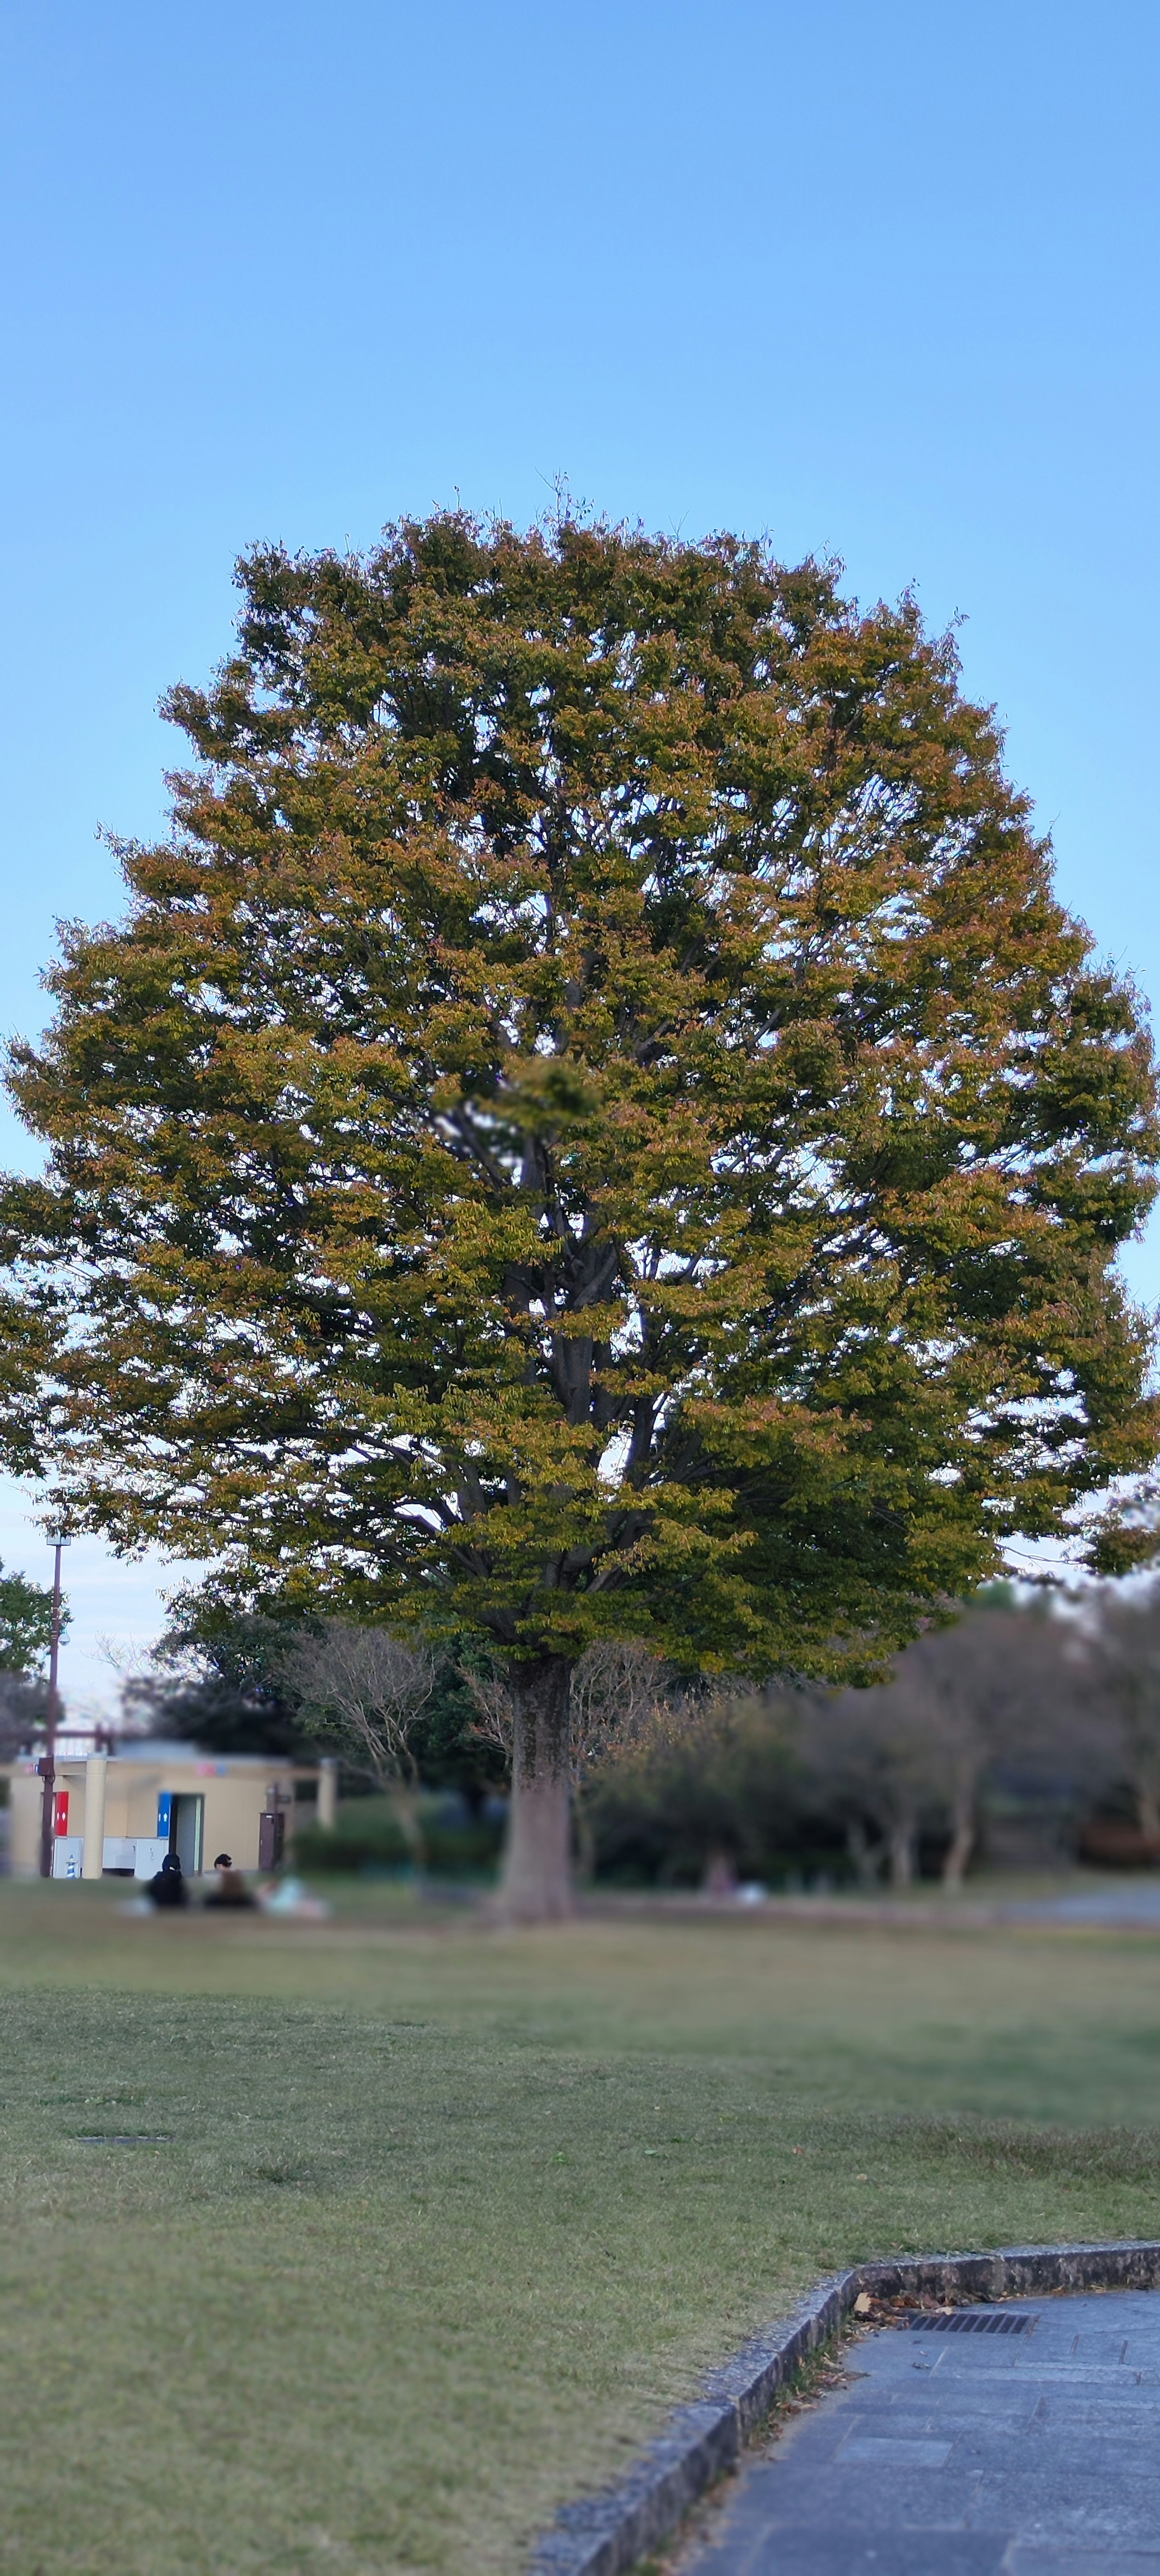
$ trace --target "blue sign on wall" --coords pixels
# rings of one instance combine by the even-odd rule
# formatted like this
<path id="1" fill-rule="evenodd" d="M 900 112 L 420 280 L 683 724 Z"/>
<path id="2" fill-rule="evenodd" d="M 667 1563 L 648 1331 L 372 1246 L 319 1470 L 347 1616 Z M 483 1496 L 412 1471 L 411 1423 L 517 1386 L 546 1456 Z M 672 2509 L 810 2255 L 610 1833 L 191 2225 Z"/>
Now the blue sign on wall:
<path id="1" fill-rule="evenodd" d="M 157 1837 L 168 1839 L 171 1831 L 172 1793 L 162 1792 L 158 1795 Z"/>

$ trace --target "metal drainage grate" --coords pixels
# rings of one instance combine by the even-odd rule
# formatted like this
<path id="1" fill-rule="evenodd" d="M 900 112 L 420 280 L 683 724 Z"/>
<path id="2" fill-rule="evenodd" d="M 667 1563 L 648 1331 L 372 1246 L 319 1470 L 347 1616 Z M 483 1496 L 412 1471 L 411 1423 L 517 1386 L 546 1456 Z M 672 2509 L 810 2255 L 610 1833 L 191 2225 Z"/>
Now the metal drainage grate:
<path id="1" fill-rule="evenodd" d="M 1021 2333 L 1038 2321 L 1025 2313 L 989 2312 L 972 2309 L 961 2309 L 948 2312 L 917 2314 L 909 2320 L 910 2331 L 1004 2334 Z"/>

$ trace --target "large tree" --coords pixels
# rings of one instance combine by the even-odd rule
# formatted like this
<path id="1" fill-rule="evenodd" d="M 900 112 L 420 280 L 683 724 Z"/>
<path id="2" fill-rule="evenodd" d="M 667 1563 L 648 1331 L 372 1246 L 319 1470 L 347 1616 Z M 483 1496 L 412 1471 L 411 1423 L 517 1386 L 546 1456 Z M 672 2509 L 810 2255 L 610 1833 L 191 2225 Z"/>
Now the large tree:
<path id="1" fill-rule="evenodd" d="M 1077 1500 L 1149 1458 L 1155 1429 L 1140 1394 L 1146 1337 L 1119 1290 L 1113 1256 L 1147 1204 L 1154 1145 L 1150 1057 L 1132 1003 L 1052 896 L 1049 854 L 1004 774 L 994 718 L 960 694 L 953 647 L 925 633 L 913 603 L 860 615 L 825 567 L 782 568 L 754 543 L 677 543 L 574 522 L 527 534 L 444 515 L 394 530 L 367 560 L 256 550 L 243 564 L 239 647 L 209 692 L 180 686 L 167 702 L 197 758 L 176 781 L 173 837 L 122 852 L 132 903 L 122 926 L 65 931 L 48 1040 L 16 1049 L 13 1086 L 29 1126 L 52 1147 L 48 1179 L 9 1190 L 20 1338 L 13 1442 L 38 1440 L 75 1524 L 208 1557 L 242 1600 L 489 1640 L 515 1735 L 507 1905 L 530 1917 L 568 1906 L 569 1677 L 589 1643 L 638 1640 L 679 1667 L 856 1678 L 995 1568 L 1011 1532 L 1054 1533 Z"/>

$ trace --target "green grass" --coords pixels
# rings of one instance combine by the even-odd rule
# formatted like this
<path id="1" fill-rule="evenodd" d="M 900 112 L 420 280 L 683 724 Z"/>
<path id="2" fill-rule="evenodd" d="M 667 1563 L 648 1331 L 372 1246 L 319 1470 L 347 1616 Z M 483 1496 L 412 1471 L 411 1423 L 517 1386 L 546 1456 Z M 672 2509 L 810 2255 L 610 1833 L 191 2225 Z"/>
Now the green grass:
<path id="1" fill-rule="evenodd" d="M 515 2571 L 527 2538 L 564 2494 L 613 2473 L 705 2366 L 829 2264 L 887 2250 L 1160 2231 L 1160 1941 L 1145 1934 L 596 1920 L 541 1935 L 504 1935 L 390 1889 L 350 1887 L 322 1930 L 245 1920 L 125 1921 L 110 1888 L 0 1887 L 0 2061 L 6 2165 L 0 2282 L 0 2568 L 148 2576 L 242 2576 L 242 2571 Z M 90 2132 L 165 2132 L 154 2144 L 85 2144 Z"/>

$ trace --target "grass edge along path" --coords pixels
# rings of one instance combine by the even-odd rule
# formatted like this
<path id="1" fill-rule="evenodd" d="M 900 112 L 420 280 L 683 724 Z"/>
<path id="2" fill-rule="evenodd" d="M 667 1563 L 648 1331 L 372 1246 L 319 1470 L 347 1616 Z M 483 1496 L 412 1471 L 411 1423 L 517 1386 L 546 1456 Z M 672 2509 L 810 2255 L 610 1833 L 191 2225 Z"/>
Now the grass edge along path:
<path id="1" fill-rule="evenodd" d="M 1153 2290 L 1160 2284 L 1160 2239 L 1109 2244 L 1001 2248 L 963 2255 L 931 2255 L 860 2265 L 817 2282 L 792 2315 L 753 2340 L 707 2378 L 701 2403 L 680 2409 L 616 2491 L 565 2507 L 534 2552 L 533 2576 L 620 2576 L 639 2567 L 639 2576 L 662 2576 L 646 2551 L 664 2546 L 673 2569 L 696 2553 L 705 2532 L 697 2507 L 724 2503 L 726 2483 L 751 2446 L 770 2445 L 788 2417 L 813 2404 L 821 2391 L 848 2382 L 844 2358 L 861 2336 L 882 2326 L 912 2322 L 916 2308 L 934 2314 L 985 2303 L 987 2310 L 1013 2298 L 1041 2300 L 1086 2291 Z"/>
<path id="2" fill-rule="evenodd" d="M 89 1908 L 90 1940 L 36 1984 L 0 1992 L 5 2144 L 2 2431 L 6 2509 L 0 2561 L 46 2576 L 79 2566 L 159 2576 L 203 2570 L 512 2571 L 560 2501 L 614 2478 L 712 2366 L 828 2270 L 899 2248 L 1153 2234 L 1160 2197 L 1154 1944 L 1020 1948 L 987 1935 L 967 1976 L 961 1942 L 876 1953 L 865 1937 L 740 1936 L 584 1931 L 566 1944 L 487 1946 L 473 1928 L 427 1944 L 395 1940 L 330 1954 L 340 2004 L 294 1994 L 318 1975 L 318 1955 L 262 1948 L 262 1926 L 229 1949 L 147 1939 L 133 1954 L 138 1991 L 80 1980 L 121 1962 L 120 1934 Z M 1017 2037 L 1053 1995 L 1067 2088 L 1087 2129 L 1043 2120 L 1057 2096 Z M 15 1970 L 28 1913 L 1 1892 L 0 1964 Z M 380 2010 L 352 2008 L 352 1961 L 369 1962 Z M 951 2106 L 957 2066 L 967 2092 L 1009 2106 L 993 2117 Z M 267 1991 L 207 1994 L 196 1985 L 220 1968 Z M 37 2443 L 47 2407 L 54 2425 L 51 2496 Z M 883 2100 L 868 2099 L 870 2033 L 880 2054 Z M 1108 2097 L 1135 2119 L 1095 2125 Z"/>

